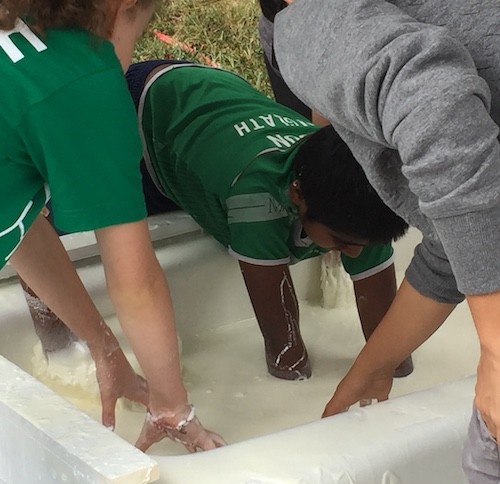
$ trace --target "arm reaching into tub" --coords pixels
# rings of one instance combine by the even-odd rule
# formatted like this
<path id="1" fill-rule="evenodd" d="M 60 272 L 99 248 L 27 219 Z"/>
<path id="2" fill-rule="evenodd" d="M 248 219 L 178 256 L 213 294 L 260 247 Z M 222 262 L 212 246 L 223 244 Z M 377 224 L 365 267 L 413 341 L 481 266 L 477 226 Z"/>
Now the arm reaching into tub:
<path id="1" fill-rule="evenodd" d="M 333 415 L 344 411 L 357 402 L 374 399 L 381 401 L 387 399 L 392 386 L 393 373 L 398 364 L 432 335 L 441 325 L 453 310 L 456 305 L 440 303 L 420 294 L 405 279 L 401 285 L 392 304 L 384 318 L 371 336 L 349 371 L 339 384 L 333 396 L 327 404 L 323 413 L 323 417 Z"/>
<path id="2" fill-rule="evenodd" d="M 109 427 L 114 427 L 115 421 L 114 411 L 117 399 L 122 396 L 147 405 L 148 399 L 147 386 L 144 379 L 134 373 L 111 330 L 107 327 L 85 289 L 53 228 L 43 216 L 39 216 L 10 260 L 17 273 L 47 302 L 77 335 L 88 344 L 90 351 L 95 362 L 102 403 L 102 423 Z M 51 313 L 56 322 L 62 324 L 61 320 Z"/>
<path id="3" fill-rule="evenodd" d="M 299 306 L 288 265 L 264 266 L 247 263 L 239 260 L 240 267 L 259 326 L 265 342 L 265 353 L 268 370 L 270 374 L 279 378 L 293 380 L 311 377 L 311 369 L 306 348 L 302 339 L 299 326 Z M 390 305 L 396 293 L 396 282 L 393 263 L 389 267 L 369 277 L 357 280 L 354 283 L 358 311 L 365 336 L 367 339 L 379 324 Z M 405 376 L 413 370 L 410 354 L 403 356 L 395 367 L 394 376 Z"/>
<path id="4" fill-rule="evenodd" d="M 216 434 L 206 431 L 192 412 L 187 400 L 187 393 L 182 381 L 173 308 L 169 290 L 164 274 L 152 246 L 146 220 L 132 223 L 112 226 L 97 230 L 96 233 L 105 272 L 108 291 L 115 307 L 118 318 L 148 382 L 149 393 L 148 416 L 137 445 L 143 450 L 147 449 L 151 444 L 167 436 L 179 441 L 190 451 L 210 449 L 224 445 L 222 438 Z"/>
<path id="5" fill-rule="evenodd" d="M 132 344 L 149 384 L 149 396 L 144 380 L 134 373 L 111 330 L 106 326 L 81 282 L 56 233 L 44 217 L 40 216 L 32 226 L 11 259 L 12 265 L 24 280 L 46 303 L 88 346 L 95 361 L 103 409 L 103 425 L 114 426 L 114 409 L 117 400 L 121 395 L 149 406 L 153 421 L 165 428 L 175 428 L 186 419 L 184 409 L 188 406 L 186 393 L 181 381 L 176 338 L 170 299 L 166 282 L 152 250 L 150 255 L 147 248 L 151 246 L 145 221 L 98 230 L 97 237 L 101 246 L 110 293 L 127 336 L 132 340 Z M 190 419 L 190 431 L 179 440 L 190 449 L 196 448 L 207 449 L 224 444 L 221 438 L 205 431 L 197 419 Z M 141 440 L 141 447 L 144 451 L 154 442 L 175 434 L 163 431 L 161 435 L 147 436 Z M 110 241 L 117 242 L 116 237 L 121 242 L 114 247 L 109 246 Z M 116 290 L 124 290 L 122 294 L 116 295 Z M 168 339 L 173 334 L 173 344 Z M 143 276 L 137 275 L 144 270 Z"/>
<path id="6" fill-rule="evenodd" d="M 299 310 L 298 303 L 290 272 L 287 263 L 274 266 L 262 266 L 248 263 L 240 260 L 239 264 L 259 326 L 265 342 L 265 353 L 268 370 L 270 374 L 279 378 L 291 380 L 309 378 L 311 374 L 311 369 L 306 349 L 300 333 L 299 324 Z"/>

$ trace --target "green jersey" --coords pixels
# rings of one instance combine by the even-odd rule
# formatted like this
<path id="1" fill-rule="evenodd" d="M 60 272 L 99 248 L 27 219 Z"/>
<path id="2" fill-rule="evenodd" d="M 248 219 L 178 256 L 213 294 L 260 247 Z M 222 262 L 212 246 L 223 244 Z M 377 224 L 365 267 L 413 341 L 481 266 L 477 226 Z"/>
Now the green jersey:
<path id="1" fill-rule="evenodd" d="M 288 189 L 294 177 L 293 160 L 301 141 L 319 128 L 293 111 L 269 99 L 236 74 L 204 66 L 188 64 L 177 64 L 164 67 L 146 84 L 139 103 L 139 116 L 145 150 L 145 160 L 160 191 L 191 215 L 204 229 L 229 249 L 230 253 L 240 260 L 259 265 L 274 265 L 292 263 L 317 255 L 326 251 L 312 242 L 303 232 L 295 205 L 289 200 Z M 369 270 L 392 257 L 392 248 L 384 249 L 383 262 L 379 248 L 376 263 L 370 256 L 370 267 L 356 262 L 349 265 L 351 274 Z M 370 253 L 372 248 L 363 251 Z"/>
<path id="2" fill-rule="evenodd" d="M 85 31 L 69 29 L 50 29 L 40 38 L 22 22 L 18 21 L 13 31 L 0 31 L 0 151 L 0 192 L 4 198 L 0 210 L 0 267 L 7 261 L 50 196 L 52 200 L 52 210 L 57 227 L 68 232 L 86 230 L 143 219 L 145 215 L 139 168 L 141 149 L 133 108 L 119 62 L 110 43 L 92 36 Z"/>

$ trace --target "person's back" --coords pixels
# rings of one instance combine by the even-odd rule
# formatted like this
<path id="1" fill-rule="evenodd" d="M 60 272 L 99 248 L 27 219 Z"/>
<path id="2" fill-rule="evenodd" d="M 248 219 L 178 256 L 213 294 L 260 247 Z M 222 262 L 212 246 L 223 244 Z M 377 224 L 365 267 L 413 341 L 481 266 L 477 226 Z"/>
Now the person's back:
<path id="1" fill-rule="evenodd" d="M 172 306 L 165 278 L 150 242 L 139 170 L 141 147 L 134 111 L 123 76 L 123 70 L 130 63 L 134 44 L 143 33 L 154 11 L 154 0 L 96 0 L 83 2 L 42 0 L 0 0 L 0 70 L 2 74 L 0 100 L 0 190 L 5 199 L 0 212 L 0 267 L 9 259 L 30 296 L 40 297 L 49 308 L 87 345 L 96 365 L 96 373 L 101 395 L 103 424 L 114 428 L 116 399 L 124 395 L 148 406 L 148 415 L 136 445 L 143 450 L 168 435 L 193 450 L 224 445 L 220 437 L 205 430 L 196 418 L 181 379 Z M 50 194 L 55 223 L 64 231 L 95 230 L 111 299 L 148 382 L 136 375 L 124 355 L 117 340 L 102 318 L 85 289 L 54 229 L 45 218 L 42 208 Z M 41 317 L 33 322 L 49 337 L 53 322 L 59 329 L 63 322 L 43 319 L 44 313 L 35 313 Z M 63 345 L 69 339 L 56 337 Z"/>
<path id="2" fill-rule="evenodd" d="M 0 115 L 0 190 L 9 202 L 1 205 L 0 258 L 7 259 L 26 229 L 40 212 L 49 195 L 48 186 L 52 188 L 51 196 L 58 225 L 66 230 L 76 231 L 93 228 L 98 214 L 102 224 L 107 219 L 102 206 L 94 207 L 89 198 L 91 194 L 82 177 L 77 177 L 82 191 L 62 180 L 74 172 L 72 163 L 89 167 L 79 173 L 88 175 L 88 184 L 98 175 L 99 163 L 97 142 L 108 139 L 102 131 L 103 126 L 95 120 L 110 114 L 110 109 L 120 109 L 122 124 L 110 127 L 109 135 L 121 129 L 134 134 L 133 109 L 124 87 L 122 70 L 111 43 L 80 29 L 48 29 L 43 36 L 39 36 L 19 19 L 15 29 L 10 32 L 0 31 L 0 68 L 1 76 L 0 103 L 2 109 Z M 131 172 L 136 170 L 133 153 L 139 158 L 140 146 L 136 138 L 123 136 L 122 143 L 126 143 L 132 155 L 123 161 Z M 66 121 L 73 109 L 78 113 L 70 124 Z M 86 134 L 87 143 L 81 144 L 82 133 Z"/>
<path id="3" fill-rule="evenodd" d="M 483 227 L 500 218 L 499 212 L 486 219 L 469 222 L 463 214 L 480 212 L 495 203 L 500 174 L 496 167 L 498 156 L 498 129 L 486 114 L 491 96 L 485 81 L 479 77 L 469 53 L 445 28 L 421 23 L 387 2 L 338 0 L 334 8 L 328 1 L 302 1 L 288 7 L 275 18 L 275 46 L 278 63 L 287 83 L 310 106 L 328 118 L 349 146 L 383 200 L 394 210 L 424 233 L 426 245 L 421 247 L 409 273 L 415 287 L 444 300 L 457 302 L 463 299 L 462 293 L 495 290 L 497 277 L 494 260 L 498 257 L 485 247 L 494 242 L 471 241 L 470 223 Z M 453 275 L 440 243 L 455 252 L 453 258 L 462 260 L 455 266 Z M 299 47 L 310 54 L 298 64 L 294 53 Z M 476 274 L 477 255 L 480 248 L 485 270 Z M 465 27 L 462 37 L 472 39 L 478 36 Z M 433 273 L 425 267 L 439 265 L 439 272 Z M 437 273 L 447 276 L 447 282 L 438 281 Z M 456 240 L 469 240 L 468 244 L 457 245 Z M 287 22 L 293 12 L 295 16 L 293 23 Z M 458 31 L 460 19 L 457 15 L 455 24 Z M 498 7 L 490 3 L 491 9 L 498 11 Z M 480 33 L 486 39 L 489 32 Z M 334 37 L 323 30 L 336 33 Z"/>
<path id="4" fill-rule="evenodd" d="M 487 81 L 491 92 L 491 109 L 490 113 L 495 122 L 500 125 L 500 49 L 498 49 L 499 4 L 497 0 L 390 0 L 394 4 L 414 18 L 422 22 L 445 27 L 450 31 L 452 35 L 464 45 L 470 53 L 474 61 L 479 74 Z"/>
<path id="5" fill-rule="evenodd" d="M 380 195 L 395 211 L 422 230 L 424 235 L 391 308 L 326 407 L 324 415 L 333 415 L 363 398 L 386 399 L 390 390 L 392 362 L 424 342 L 444 321 L 456 303 L 466 297 L 479 337 L 481 350 L 473 412 L 463 459 L 464 469 L 470 482 L 500 482 L 499 440 L 500 434 L 499 366 L 500 262 L 500 164 L 499 123 L 500 48 L 498 44 L 500 5 L 496 0 L 405 0 L 389 2 L 378 0 L 301 0 L 276 16 L 275 41 L 276 55 L 284 79 L 298 96 L 329 119 L 352 150 Z M 387 335 L 394 337 L 395 343 L 388 352 Z M 309 55 L 298 58 L 297 53 L 305 50 Z M 406 331 L 409 326 L 417 332 Z"/>
<path id="6" fill-rule="evenodd" d="M 241 222 L 262 222 L 283 219 L 282 236 L 273 235 L 274 253 L 268 253 L 268 259 L 289 259 L 289 249 L 286 245 L 288 235 L 289 219 L 295 211 L 286 192 L 292 176 L 293 156 L 300 140 L 319 128 L 306 119 L 283 106 L 277 104 L 255 89 L 239 76 L 230 72 L 198 65 L 181 64 L 167 67 L 154 77 L 154 83 L 146 87 L 139 105 L 139 117 L 146 149 L 145 158 L 158 187 L 172 200 L 190 214 L 221 243 L 240 255 L 249 258 L 262 259 L 251 245 L 246 228 L 244 237 L 240 233 Z M 133 65 L 128 73 L 129 79 L 135 69 Z"/>
<path id="7" fill-rule="evenodd" d="M 235 74 L 203 66 L 166 60 L 139 63 L 128 68 L 127 79 L 139 116 L 148 169 L 143 173 L 147 182 L 149 172 L 161 192 L 189 214 L 210 234 L 223 244 L 239 262 L 266 346 L 266 357 L 269 373 L 280 378 L 297 379 L 310 377 L 311 370 L 298 328 L 298 305 L 287 265 L 332 250 L 342 251 L 342 262 L 366 306 L 360 309 L 363 330 L 367 338 L 393 296 L 395 286 L 390 241 L 402 235 L 406 226 L 380 199 L 367 183 L 364 174 L 345 145 L 331 128 L 320 129 L 292 110 L 269 99 Z M 157 207 L 162 204 L 148 182 L 144 186 L 147 200 L 154 196 Z M 397 374 L 405 377 L 413 368 L 408 359 Z M 352 199 L 354 193 L 364 193 L 362 207 Z"/>

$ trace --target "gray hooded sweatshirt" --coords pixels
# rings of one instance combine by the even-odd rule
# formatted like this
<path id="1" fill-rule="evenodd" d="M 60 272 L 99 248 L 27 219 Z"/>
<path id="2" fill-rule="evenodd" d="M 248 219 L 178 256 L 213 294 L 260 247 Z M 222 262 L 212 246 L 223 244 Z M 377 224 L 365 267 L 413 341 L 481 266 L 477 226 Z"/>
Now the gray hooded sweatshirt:
<path id="1" fill-rule="evenodd" d="M 500 120 L 500 0 L 395 0 L 391 3 L 380 0 L 297 0 L 275 17 L 274 48 L 279 67 L 287 84 L 303 102 L 329 119 L 363 168 L 369 180 L 389 207 L 423 232 L 424 239 L 417 249 L 405 276 L 420 293 L 442 302 L 459 302 L 465 294 L 481 294 L 500 290 L 500 153 L 497 124 Z"/>

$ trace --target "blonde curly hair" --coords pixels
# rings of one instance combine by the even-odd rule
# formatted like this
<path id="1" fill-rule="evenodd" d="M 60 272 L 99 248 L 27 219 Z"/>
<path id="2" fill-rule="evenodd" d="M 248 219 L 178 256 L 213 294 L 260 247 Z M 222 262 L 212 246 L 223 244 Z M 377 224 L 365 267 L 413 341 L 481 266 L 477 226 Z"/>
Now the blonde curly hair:
<path id="1" fill-rule="evenodd" d="M 14 26 L 17 18 L 28 18 L 30 24 L 42 31 L 52 27 L 79 27 L 107 38 L 111 33 L 115 17 L 120 6 L 124 0 L 0 0 L 0 30 L 11 30 Z M 146 8 L 156 0 L 137 0 L 136 8 Z"/>

